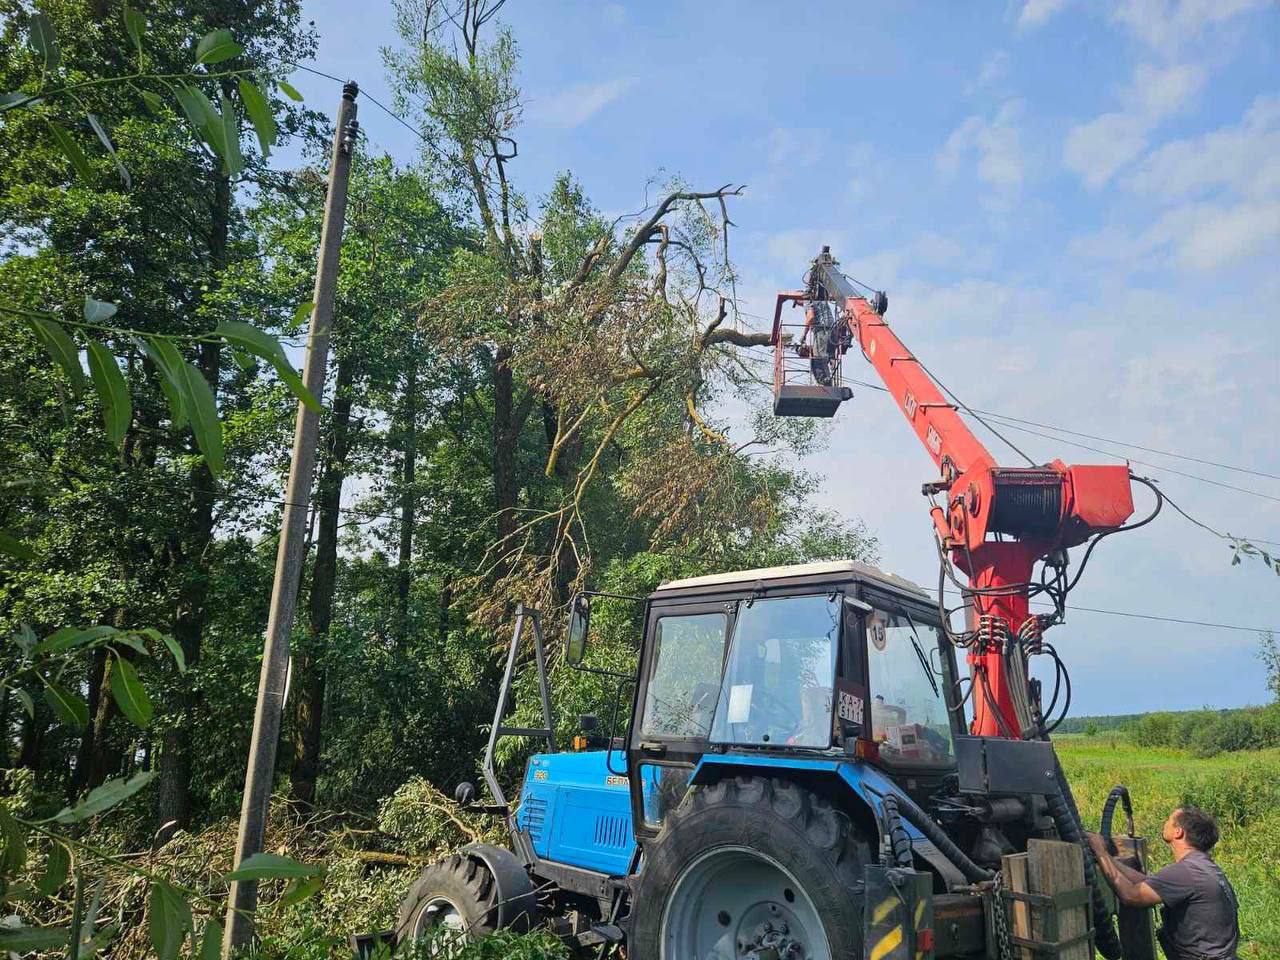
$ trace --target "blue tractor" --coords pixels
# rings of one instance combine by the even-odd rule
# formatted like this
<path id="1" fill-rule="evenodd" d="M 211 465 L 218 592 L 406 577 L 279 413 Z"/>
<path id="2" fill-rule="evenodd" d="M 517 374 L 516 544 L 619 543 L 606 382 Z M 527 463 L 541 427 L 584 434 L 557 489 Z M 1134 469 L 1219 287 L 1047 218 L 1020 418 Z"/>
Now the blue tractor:
<path id="1" fill-rule="evenodd" d="M 424 869 L 402 906 L 397 941 L 450 932 L 468 939 L 499 929 L 548 925 L 588 956 L 622 955 L 633 960 L 921 960 L 932 957 L 1002 957 L 1022 943 L 1007 917 L 1028 895 L 999 890 L 1001 859 L 1039 838 L 1081 841 L 1080 821 L 1048 740 L 968 736 L 964 684 L 937 604 L 922 588 L 857 561 L 844 561 L 745 571 L 666 583 L 646 598 L 622 598 L 642 603 L 644 628 L 636 673 L 616 677 L 632 699 L 627 728 L 602 731 L 590 716 L 571 750 L 557 749 L 543 636 L 537 613 L 520 609 L 483 768 L 494 806 L 510 827 L 510 846 L 475 845 Z M 1062 932 L 1040 956 L 1120 956 L 1109 914 L 1096 887 L 1083 886 L 1056 905 L 1094 918 L 1071 936 Z M 507 735 L 543 739 L 547 749 L 530 757 L 517 800 L 508 800 L 494 771 L 494 744 Z M 542 727 L 509 727 L 513 677 L 531 640 L 541 696 Z M 564 658 L 573 667 L 591 672 L 587 650 L 591 605 L 607 595 L 587 593 L 574 599 Z M 474 803 L 476 790 L 464 783 L 458 799 Z"/>

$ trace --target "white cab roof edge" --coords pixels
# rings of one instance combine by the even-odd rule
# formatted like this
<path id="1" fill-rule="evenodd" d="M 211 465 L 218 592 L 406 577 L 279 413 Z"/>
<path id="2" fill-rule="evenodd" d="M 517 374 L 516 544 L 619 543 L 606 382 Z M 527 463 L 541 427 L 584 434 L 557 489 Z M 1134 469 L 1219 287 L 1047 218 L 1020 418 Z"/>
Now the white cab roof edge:
<path id="1" fill-rule="evenodd" d="M 852 560 L 842 560 L 745 570 L 682 579 L 663 583 L 658 586 L 657 593 L 680 589 L 734 583 L 752 583 L 756 581 L 806 576 L 816 576 L 845 573 L 852 573 L 876 580 L 929 597 L 928 592 L 916 583 L 867 564 Z"/>

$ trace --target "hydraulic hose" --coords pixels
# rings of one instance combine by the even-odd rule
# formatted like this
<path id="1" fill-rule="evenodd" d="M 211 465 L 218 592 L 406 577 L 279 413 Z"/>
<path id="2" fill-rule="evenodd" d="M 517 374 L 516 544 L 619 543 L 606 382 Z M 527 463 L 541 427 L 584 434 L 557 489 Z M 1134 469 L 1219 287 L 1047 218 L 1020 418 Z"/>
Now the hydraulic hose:
<path id="1" fill-rule="evenodd" d="M 969 882 L 974 883 L 992 879 L 993 874 L 972 861 L 914 801 L 904 794 L 897 794 L 896 803 L 900 815 L 919 830 L 936 846 L 939 851 L 957 867 Z"/>
<path id="2" fill-rule="evenodd" d="M 1086 843 L 1083 828 L 1070 786 L 1060 765 L 1055 756 L 1055 775 L 1058 791 L 1045 796 L 1060 837 L 1065 841 L 1077 844 L 1084 848 L 1083 864 L 1086 881 L 1090 888 L 1092 909 L 1095 931 L 1095 947 L 1108 960 L 1119 960 L 1122 956 L 1122 947 L 1115 929 L 1112 915 L 1107 909 L 1093 856 Z"/>
<path id="3" fill-rule="evenodd" d="M 1100 833 L 1107 842 L 1110 852 L 1115 856 L 1117 849 L 1112 841 L 1114 813 L 1118 802 L 1122 805 L 1127 819 L 1128 835 L 1132 837 L 1135 833 L 1133 809 L 1129 793 L 1124 785 L 1117 785 L 1110 793 L 1104 805 L 1101 821 Z"/>
<path id="4" fill-rule="evenodd" d="M 897 796 L 891 794 L 883 797 L 881 809 L 885 833 L 888 843 L 888 851 L 893 867 L 910 867 L 912 863 L 911 839 L 903 826 Z"/>

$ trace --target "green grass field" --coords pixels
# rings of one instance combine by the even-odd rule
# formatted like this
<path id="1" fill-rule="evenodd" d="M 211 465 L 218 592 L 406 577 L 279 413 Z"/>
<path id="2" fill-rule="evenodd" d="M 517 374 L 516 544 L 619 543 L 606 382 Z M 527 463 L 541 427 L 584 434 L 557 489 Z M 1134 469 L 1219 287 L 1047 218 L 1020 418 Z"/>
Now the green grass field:
<path id="1" fill-rule="evenodd" d="M 1111 732 L 1091 736 L 1066 735 L 1054 739 L 1088 828 L 1096 829 L 1106 795 L 1115 784 L 1124 783 L 1132 794 L 1138 833 L 1150 839 L 1155 868 L 1169 863 L 1168 850 L 1159 839 L 1161 824 L 1171 809 L 1186 802 L 1196 804 L 1218 816 L 1223 836 L 1214 854 L 1234 885 L 1241 903 L 1242 958 L 1273 960 L 1280 957 L 1280 750 L 1242 751 L 1201 760 L 1182 750 L 1135 747 L 1122 734 Z"/>

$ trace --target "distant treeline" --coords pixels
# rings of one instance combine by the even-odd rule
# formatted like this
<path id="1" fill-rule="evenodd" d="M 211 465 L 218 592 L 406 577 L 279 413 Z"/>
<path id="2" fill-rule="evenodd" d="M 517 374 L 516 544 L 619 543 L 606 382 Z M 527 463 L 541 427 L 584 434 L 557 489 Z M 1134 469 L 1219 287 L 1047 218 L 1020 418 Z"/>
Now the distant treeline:
<path id="1" fill-rule="evenodd" d="M 1267 706 L 1216 710 L 1210 709 L 1174 712 L 1165 711 L 1142 714 L 1068 718 L 1059 729 L 1059 733 L 1082 733 L 1090 735 L 1106 732 L 1122 732 L 1137 746 L 1185 748 L 1197 756 L 1206 757 L 1225 752 L 1280 747 L 1280 703 Z"/>
<path id="2" fill-rule="evenodd" d="M 1142 716 L 1126 728 L 1132 740 L 1140 746 L 1166 746 L 1188 749 L 1197 756 L 1206 757 L 1224 752 L 1280 747 L 1280 703 L 1263 707 L 1251 707 L 1227 710 L 1209 710 L 1172 713 L 1151 713 Z"/>
<path id="3" fill-rule="evenodd" d="M 1087 733 L 1091 735 L 1096 733 L 1120 730 L 1127 728 L 1142 718 L 1145 714 L 1067 717 L 1060 725 L 1056 732 L 1063 734 L 1078 734 Z"/>

